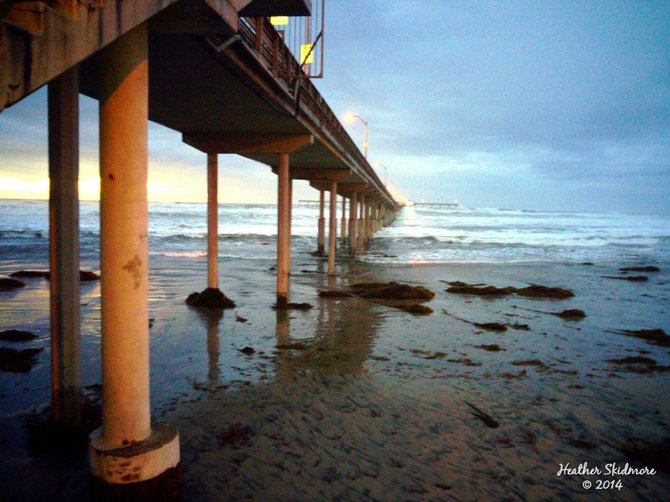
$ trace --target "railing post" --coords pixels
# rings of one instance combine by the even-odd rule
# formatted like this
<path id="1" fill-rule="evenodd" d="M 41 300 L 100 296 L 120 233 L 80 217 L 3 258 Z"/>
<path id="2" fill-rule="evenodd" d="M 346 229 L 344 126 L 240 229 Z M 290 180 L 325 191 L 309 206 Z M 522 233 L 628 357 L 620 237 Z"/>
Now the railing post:
<path id="1" fill-rule="evenodd" d="M 279 36 L 276 36 L 273 42 L 272 65 L 272 71 L 275 78 L 278 74 L 279 44 Z"/>
<path id="2" fill-rule="evenodd" d="M 264 17 L 255 17 L 255 30 L 256 38 L 255 43 L 256 49 L 260 52 L 262 47 L 263 31 L 263 25 Z"/>

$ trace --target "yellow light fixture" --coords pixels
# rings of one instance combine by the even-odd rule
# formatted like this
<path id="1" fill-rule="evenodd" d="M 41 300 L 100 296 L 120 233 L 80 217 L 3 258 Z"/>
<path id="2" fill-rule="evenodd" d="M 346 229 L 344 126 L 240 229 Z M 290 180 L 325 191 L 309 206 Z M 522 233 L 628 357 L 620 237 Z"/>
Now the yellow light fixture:
<path id="1" fill-rule="evenodd" d="M 284 26 L 289 24 L 289 17 L 287 16 L 271 16 L 270 19 L 271 24 L 275 26 Z"/>
<path id="2" fill-rule="evenodd" d="M 300 61 L 301 65 L 304 64 L 312 64 L 314 59 L 313 44 L 304 44 L 300 46 Z"/>

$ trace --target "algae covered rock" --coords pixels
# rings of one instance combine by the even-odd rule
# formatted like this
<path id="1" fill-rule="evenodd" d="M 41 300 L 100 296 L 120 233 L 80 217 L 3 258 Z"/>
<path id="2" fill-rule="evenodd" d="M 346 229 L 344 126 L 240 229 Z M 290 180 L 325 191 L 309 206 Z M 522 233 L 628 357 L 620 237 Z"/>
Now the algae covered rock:
<path id="1" fill-rule="evenodd" d="M 564 319 L 575 320 L 582 319 L 586 317 L 586 313 L 580 309 L 567 309 L 560 312 L 553 313 L 553 315 L 560 317 Z"/>
<path id="2" fill-rule="evenodd" d="M 29 341 L 33 340 L 38 337 L 32 333 L 27 331 L 21 330 L 9 329 L 11 330 L 0 331 L 0 340 L 15 342 Z"/>
<path id="3" fill-rule="evenodd" d="M 401 305 L 397 306 L 397 308 L 406 312 L 414 314 L 424 315 L 433 313 L 433 310 L 429 307 L 416 303 L 418 304 L 405 305 Z"/>
<path id="4" fill-rule="evenodd" d="M 532 284 L 523 288 L 514 288 L 514 292 L 519 295 L 527 297 L 540 298 L 563 299 L 570 298 L 574 296 L 573 292 L 563 288 L 542 286 L 542 285 Z"/>
<path id="5" fill-rule="evenodd" d="M 445 292 L 456 294 L 486 296 L 505 296 L 515 294 L 526 297 L 537 298 L 562 299 L 573 297 L 574 293 L 566 289 L 555 287 L 549 287 L 540 285 L 532 284 L 526 287 L 520 288 L 509 286 L 500 288 L 490 285 L 472 284 L 468 284 L 459 281 L 450 283 L 451 286 Z"/>
<path id="6" fill-rule="evenodd" d="M 0 277 L 0 290 L 11 290 L 20 288 L 25 286 L 25 283 L 16 279 L 9 278 L 5 277 Z"/>
<path id="7" fill-rule="evenodd" d="M 49 278 L 49 271 L 31 270 L 21 270 L 10 274 L 11 277 L 30 278 Z"/>
<path id="8" fill-rule="evenodd" d="M 300 310 L 305 311 L 313 309 L 313 305 L 308 303 L 298 303 L 290 302 L 292 303 L 287 303 L 283 305 L 279 305 L 275 304 L 271 307 L 275 310 Z"/>
<path id="9" fill-rule="evenodd" d="M 213 308 L 225 309 L 230 308 L 235 308 L 235 303 L 221 292 L 218 288 L 207 288 L 200 293 L 196 292 L 192 293 L 187 297 L 186 302 L 188 305 L 196 307 Z"/>
<path id="10" fill-rule="evenodd" d="M 1 347 L 0 350 L 0 371 L 19 373 L 24 373 L 29 372 L 37 361 L 37 355 L 44 349 L 40 348 L 32 348 L 21 350 Z"/>
<path id="11" fill-rule="evenodd" d="M 514 288 L 508 287 L 502 288 L 498 288 L 490 285 L 486 286 L 465 284 L 466 283 L 456 283 L 446 290 L 446 291 L 453 294 L 471 295 L 484 296 L 504 296 L 512 294 L 514 292 Z"/>
<path id="12" fill-rule="evenodd" d="M 434 298 L 435 293 L 421 286 L 413 286 L 396 282 L 382 283 L 358 283 L 351 286 L 352 291 L 358 296 L 370 299 L 393 300 L 430 300 Z"/>

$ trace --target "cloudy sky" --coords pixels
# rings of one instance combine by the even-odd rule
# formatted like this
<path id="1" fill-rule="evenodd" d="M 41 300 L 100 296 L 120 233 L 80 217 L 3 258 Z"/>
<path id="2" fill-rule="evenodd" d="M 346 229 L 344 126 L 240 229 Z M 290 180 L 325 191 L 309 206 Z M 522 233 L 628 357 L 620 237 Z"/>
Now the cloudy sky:
<path id="1" fill-rule="evenodd" d="M 315 83 L 336 113 L 356 112 L 370 123 L 369 160 L 387 167 L 390 179 L 405 196 L 415 200 L 440 201 L 458 199 L 464 206 L 670 213 L 670 2 L 550 1 L 461 2 L 444 0 L 373 0 L 327 1 L 326 78 Z M 46 197 L 46 96 L 43 90 L 0 114 L 0 197 Z M 180 135 L 154 124 L 150 128 L 150 193 L 153 200 L 205 200 L 205 173 L 203 155 L 180 143 Z M 227 202 L 275 202 L 276 180 L 268 168 L 234 156 L 221 156 L 221 198 Z M 94 198 L 97 188 L 97 104 L 82 96 L 82 198 Z M 355 141 L 362 144 L 362 126 L 355 122 L 345 124 Z M 304 183 L 296 187 L 296 198 L 314 198 L 314 193 Z"/>

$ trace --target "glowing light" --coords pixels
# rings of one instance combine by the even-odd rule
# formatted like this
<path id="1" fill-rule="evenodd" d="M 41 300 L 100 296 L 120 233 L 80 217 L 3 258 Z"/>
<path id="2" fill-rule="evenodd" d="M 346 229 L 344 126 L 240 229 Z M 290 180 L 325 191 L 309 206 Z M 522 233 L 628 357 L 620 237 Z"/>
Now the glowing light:
<path id="1" fill-rule="evenodd" d="M 48 196 L 49 182 L 48 178 L 28 179 L 22 179 L 13 177 L 3 176 L 0 179 L 0 193 L 6 193 L 11 195 L 9 196 L 18 198 L 27 197 L 33 198 L 34 197 L 44 198 Z"/>
<path id="2" fill-rule="evenodd" d="M 314 55 L 313 49 L 313 44 L 304 44 L 300 46 L 300 58 L 301 64 L 309 64 L 313 63 Z"/>
<path id="3" fill-rule="evenodd" d="M 284 26 L 289 24 L 289 20 L 288 16 L 271 16 L 270 19 L 271 24 L 275 26 Z"/>

